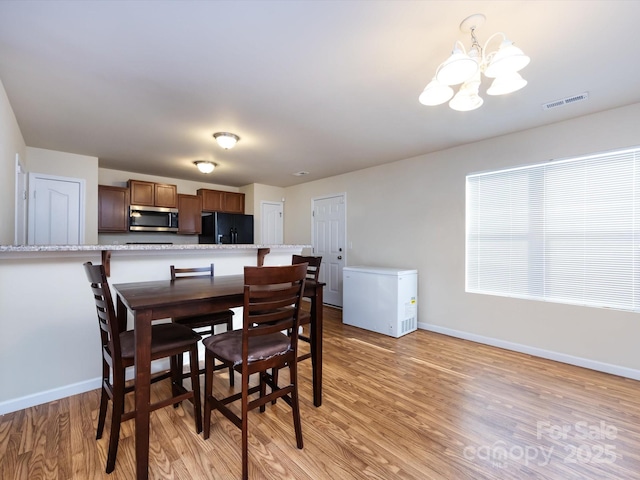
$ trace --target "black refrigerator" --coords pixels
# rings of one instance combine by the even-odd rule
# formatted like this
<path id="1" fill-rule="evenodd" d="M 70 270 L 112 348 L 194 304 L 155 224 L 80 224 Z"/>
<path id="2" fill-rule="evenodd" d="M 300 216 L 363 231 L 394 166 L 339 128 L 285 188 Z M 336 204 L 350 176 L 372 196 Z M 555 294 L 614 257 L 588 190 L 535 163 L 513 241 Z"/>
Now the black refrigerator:
<path id="1" fill-rule="evenodd" d="M 199 244 L 254 244 L 254 222 L 253 215 L 236 214 L 215 212 L 213 213 L 202 213 L 202 232 L 199 236 Z"/>

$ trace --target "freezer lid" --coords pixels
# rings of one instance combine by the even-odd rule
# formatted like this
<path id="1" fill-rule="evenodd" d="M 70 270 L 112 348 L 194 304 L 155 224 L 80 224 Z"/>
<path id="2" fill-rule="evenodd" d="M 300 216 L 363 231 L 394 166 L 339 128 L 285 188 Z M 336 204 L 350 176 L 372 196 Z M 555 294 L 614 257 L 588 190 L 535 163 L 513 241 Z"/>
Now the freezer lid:
<path id="1" fill-rule="evenodd" d="M 390 267 L 359 266 L 352 266 L 343 268 L 343 273 L 351 272 L 368 273 L 372 274 L 389 275 L 395 276 L 416 274 L 418 273 L 416 269 L 406 269 Z"/>

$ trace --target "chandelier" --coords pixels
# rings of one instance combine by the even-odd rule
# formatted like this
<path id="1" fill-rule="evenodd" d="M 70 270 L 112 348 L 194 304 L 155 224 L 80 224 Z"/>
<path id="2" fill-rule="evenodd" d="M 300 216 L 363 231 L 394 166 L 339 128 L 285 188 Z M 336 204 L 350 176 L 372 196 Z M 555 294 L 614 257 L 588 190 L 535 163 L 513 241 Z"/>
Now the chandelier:
<path id="1" fill-rule="evenodd" d="M 451 56 L 437 68 L 435 76 L 420 95 L 419 100 L 423 105 L 434 106 L 442 104 L 448 101 L 451 108 L 458 111 L 470 111 L 478 108 L 485 102 L 479 95 L 482 73 L 485 77 L 494 79 L 491 85 L 485 92 L 489 95 L 501 95 L 514 92 L 524 87 L 527 83 L 518 72 L 530 63 L 530 58 L 526 55 L 509 40 L 503 32 L 492 34 L 482 47 L 476 38 L 475 30 L 484 23 L 486 17 L 482 14 L 474 14 L 463 20 L 460 25 L 460 30 L 471 35 L 471 46 L 467 54 L 463 44 L 459 41 L 455 42 Z M 490 42 L 498 36 L 502 36 L 502 41 L 497 51 L 486 52 Z M 455 96 L 451 86 L 462 84 Z"/>

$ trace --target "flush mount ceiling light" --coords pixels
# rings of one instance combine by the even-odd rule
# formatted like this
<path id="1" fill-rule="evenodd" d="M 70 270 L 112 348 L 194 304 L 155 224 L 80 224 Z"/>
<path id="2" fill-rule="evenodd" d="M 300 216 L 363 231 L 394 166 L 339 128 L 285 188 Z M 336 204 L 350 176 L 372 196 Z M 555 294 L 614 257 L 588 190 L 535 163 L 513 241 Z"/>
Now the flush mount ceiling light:
<path id="1" fill-rule="evenodd" d="M 488 95 L 501 95 L 514 92 L 524 87 L 528 83 L 517 72 L 529 64 L 530 58 L 526 55 L 509 40 L 504 33 L 498 32 L 490 36 L 482 47 L 475 36 L 475 30 L 485 22 L 485 16 L 481 14 L 474 14 L 461 21 L 460 30 L 465 33 L 470 33 L 472 43 L 468 53 L 464 50 L 464 45 L 459 41 L 455 42 L 451 56 L 437 68 L 435 76 L 420 95 L 419 100 L 423 105 L 434 106 L 442 104 L 450 100 L 449 105 L 452 109 L 460 111 L 469 111 L 478 108 L 483 104 L 483 99 L 479 95 L 479 88 L 482 80 L 481 73 L 486 77 L 494 79 L 492 84 L 487 90 Z M 499 35 L 503 38 L 498 50 L 488 52 L 487 48 L 490 42 Z M 451 86 L 462 84 L 458 92 L 455 96 Z"/>
<path id="2" fill-rule="evenodd" d="M 194 161 L 193 163 L 195 164 L 200 171 L 201 172 L 207 174 L 213 172 L 217 164 L 207 161 Z"/>
<path id="3" fill-rule="evenodd" d="M 224 149 L 230 149 L 234 147 L 236 143 L 240 140 L 240 137 L 232 133 L 224 132 L 213 133 L 213 136 L 221 147 Z"/>

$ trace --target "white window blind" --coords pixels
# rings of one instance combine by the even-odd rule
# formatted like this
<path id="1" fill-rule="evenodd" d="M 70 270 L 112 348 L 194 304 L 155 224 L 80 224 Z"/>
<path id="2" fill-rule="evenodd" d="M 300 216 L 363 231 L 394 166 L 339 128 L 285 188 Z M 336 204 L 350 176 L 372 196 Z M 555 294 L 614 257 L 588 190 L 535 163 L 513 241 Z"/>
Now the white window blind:
<path id="1" fill-rule="evenodd" d="M 637 311 L 640 307 L 639 251 L 640 247 L 640 149 L 631 149 L 603 154 L 467 176 L 466 241 L 466 290 L 470 292 Z"/>

